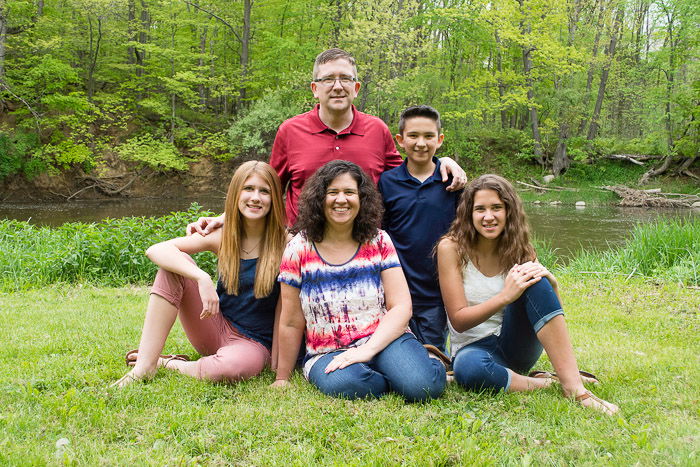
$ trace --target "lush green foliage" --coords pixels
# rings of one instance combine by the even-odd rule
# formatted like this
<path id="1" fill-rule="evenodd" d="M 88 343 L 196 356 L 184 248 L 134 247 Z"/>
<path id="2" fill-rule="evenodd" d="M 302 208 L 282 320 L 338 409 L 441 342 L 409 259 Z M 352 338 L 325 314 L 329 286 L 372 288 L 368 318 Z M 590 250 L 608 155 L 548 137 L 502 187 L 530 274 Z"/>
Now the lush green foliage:
<path id="1" fill-rule="evenodd" d="M 623 277 L 599 280 L 590 276 L 560 276 L 568 324 L 580 366 L 597 374 L 603 383 L 593 391 L 620 406 L 621 416 L 609 417 L 583 410 L 560 396 L 556 388 L 525 394 L 471 394 L 452 384 L 441 399 L 424 404 L 406 404 L 393 394 L 378 400 L 349 402 L 325 397 L 296 374 L 288 391 L 274 392 L 266 386 L 274 379 L 272 373 L 232 386 L 201 382 L 163 370 L 150 382 L 114 392 L 106 387 L 125 373 L 123 353 L 137 346 L 149 291 L 145 287 L 107 288 L 60 286 L 0 295 L 0 341 L 8 344 L 0 347 L 0 430 L 0 465 L 76 464 L 81 465 L 309 465 L 696 465 L 698 448 L 700 369 L 697 365 L 700 293 L 672 285 L 654 285 Z M 177 324 L 167 342 L 165 351 L 197 356 Z M 535 368 L 550 368 L 545 358 Z"/>
<path id="2" fill-rule="evenodd" d="M 11 291 L 39 287 L 58 282 L 68 283 L 83 282 L 101 285 L 145 284 L 152 280 L 156 267 L 142 254 L 151 244 L 184 234 L 184 226 L 198 217 L 213 214 L 203 210 L 195 203 L 186 211 L 158 218 L 138 217 L 106 220 L 99 223 L 67 223 L 57 228 L 37 227 L 29 223 L 9 220 L 0 220 L 0 291 Z M 700 285 L 700 221 L 691 218 L 687 221 L 667 220 L 636 227 L 627 243 L 622 247 L 603 252 L 582 251 L 567 264 L 559 263 L 555 252 L 547 242 L 536 238 L 535 244 L 539 260 L 549 268 L 556 271 L 593 271 L 610 275 L 640 275 L 658 280 Z M 208 253 L 197 256 L 197 260 L 201 267 L 213 275 L 215 271 L 215 258 Z"/>
<path id="3" fill-rule="evenodd" d="M 118 154 L 160 169 L 185 169 L 186 156 L 206 154 L 226 158 L 243 153 L 267 154 L 275 127 L 289 114 L 310 108 L 309 82 L 314 55 L 329 46 L 341 46 L 356 56 L 363 87 L 355 104 L 395 125 L 403 107 L 419 103 L 431 104 L 443 112 L 447 137 L 445 151 L 477 165 L 494 154 L 516 157 L 518 165 L 537 161 L 549 167 L 559 142 L 568 143 L 570 161 L 585 161 L 610 152 L 653 153 L 692 158 L 700 146 L 700 65 L 698 61 L 700 8 L 695 0 L 642 0 L 631 2 L 584 0 L 450 0 L 442 2 L 373 0 L 345 1 L 298 0 L 257 2 L 134 0 L 67 0 L 59 2 L 3 1 L 0 7 L 0 105 L 8 118 L 0 118 L 0 129 L 16 140 L 18 133 L 34 132 L 44 150 L 15 143 L 11 158 L 0 148 L 0 178 L 23 171 L 58 170 L 75 166 L 90 170 L 112 157 L 111 149 L 124 144 Z M 229 127 L 233 149 L 225 148 L 221 137 Z"/>
<path id="4" fill-rule="evenodd" d="M 690 219 L 685 221 L 679 220 L 668 220 L 651 224 L 641 224 L 635 227 L 630 239 L 623 248 L 602 252 L 583 252 L 569 263 L 568 267 L 574 270 L 582 270 L 626 275 L 630 276 L 638 275 L 685 284 L 700 285 L 700 220 Z"/>
<path id="5" fill-rule="evenodd" d="M 116 149 L 117 153 L 125 160 L 132 161 L 158 169 L 169 169 L 184 170 L 187 166 L 185 162 L 178 152 L 176 147 L 171 143 L 157 140 L 149 135 L 143 135 L 130 139 Z"/>
<path id="6" fill-rule="evenodd" d="M 38 227 L 28 223 L 10 220 L 0 220 L 0 290 L 5 291 L 32 288 L 58 282 L 70 283 L 81 282 L 114 286 L 136 283 L 147 283 L 153 279 L 157 268 L 143 253 L 151 244 L 184 235 L 184 226 L 201 216 L 213 214 L 202 210 L 200 206 L 193 204 L 189 210 L 158 218 L 135 217 L 118 219 L 107 219 L 98 223 L 67 223 L 57 228 Z M 209 253 L 196 254 L 197 263 L 212 275 L 215 271 L 215 257 Z"/>

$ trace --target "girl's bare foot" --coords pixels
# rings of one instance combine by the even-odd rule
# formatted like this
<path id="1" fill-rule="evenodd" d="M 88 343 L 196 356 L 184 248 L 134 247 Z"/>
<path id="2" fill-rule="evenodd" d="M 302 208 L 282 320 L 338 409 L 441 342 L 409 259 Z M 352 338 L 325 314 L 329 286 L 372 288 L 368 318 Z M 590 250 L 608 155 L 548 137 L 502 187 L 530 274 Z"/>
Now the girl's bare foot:
<path id="1" fill-rule="evenodd" d="M 545 371 L 533 371 L 527 376 L 535 378 L 549 378 L 555 381 L 555 382 L 559 382 L 559 379 L 556 373 L 552 373 Z M 582 383 L 587 384 L 599 384 L 599 380 L 593 374 L 583 371 L 579 371 Z"/>
<path id="2" fill-rule="evenodd" d="M 619 407 L 612 403 L 606 401 L 594 395 L 591 391 L 586 390 L 575 397 L 575 401 L 583 407 L 595 409 L 608 415 L 613 415 L 619 411 Z"/>

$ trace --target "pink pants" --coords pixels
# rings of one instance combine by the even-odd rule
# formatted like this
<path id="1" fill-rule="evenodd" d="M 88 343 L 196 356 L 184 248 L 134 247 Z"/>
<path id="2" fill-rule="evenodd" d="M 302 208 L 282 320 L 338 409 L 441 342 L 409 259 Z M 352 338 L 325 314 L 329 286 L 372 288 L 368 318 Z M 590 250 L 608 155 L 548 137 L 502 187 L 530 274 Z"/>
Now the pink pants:
<path id="1" fill-rule="evenodd" d="M 260 343 L 244 336 L 231 325 L 221 313 L 199 320 L 202 306 L 196 281 L 185 278 L 177 274 L 161 269 L 157 274 L 151 292 L 163 298 L 178 309 L 178 316 L 188 339 L 198 353 L 204 356 L 196 362 L 198 378 L 215 381 L 235 382 L 251 378 L 261 373 L 270 360 L 270 351 Z"/>

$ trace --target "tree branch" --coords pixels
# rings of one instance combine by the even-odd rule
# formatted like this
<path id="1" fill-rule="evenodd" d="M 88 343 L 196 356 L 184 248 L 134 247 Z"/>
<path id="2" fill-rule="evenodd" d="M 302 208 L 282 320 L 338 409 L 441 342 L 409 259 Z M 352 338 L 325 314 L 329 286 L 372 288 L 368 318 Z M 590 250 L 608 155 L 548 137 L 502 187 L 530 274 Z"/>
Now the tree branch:
<path id="1" fill-rule="evenodd" d="M 241 38 L 234 28 L 229 22 L 212 12 L 202 7 L 187 0 L 182 0 L 187 4 L 194 8 L 204 12 L 210 15 L 216 19 L 229 28 L 234 35 L 238 40 L 239 42 L 243 42 Z"/>

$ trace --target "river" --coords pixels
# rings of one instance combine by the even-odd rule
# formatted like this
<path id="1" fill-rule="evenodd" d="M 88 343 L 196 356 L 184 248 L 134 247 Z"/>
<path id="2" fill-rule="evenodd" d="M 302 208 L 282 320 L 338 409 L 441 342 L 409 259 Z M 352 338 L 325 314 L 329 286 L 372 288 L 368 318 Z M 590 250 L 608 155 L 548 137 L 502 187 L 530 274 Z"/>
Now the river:
<path id="1" fill-rule="evenodd" d="M 700 210 L 682 209 L 623 208 L 614 206 L 577 208 L 573 206 L 563 205 L 557 206 L 526 204 L 526 209 L 535 235 L 551 242 L 560 257 L 565 258 L 581 248 L 603 250 L 623 243 L 637 223 L 647 223 L 662 218 L 689 218 L 700 219 Z M 116 218 L 128 216 L 159 216 L 174 211 L 187 209 L 192 201 L 196 201 L 205 208 L 217 212 L 222 212 L 224 200 L 222 193 L 194 198 L 131 198 L 102 201 L 82 201 L 58 203 L 0 203 L 0 218 L 23 220 L 39 225 L 56 226 L 66 222 L 95 222 L 108 217 Z"/>

